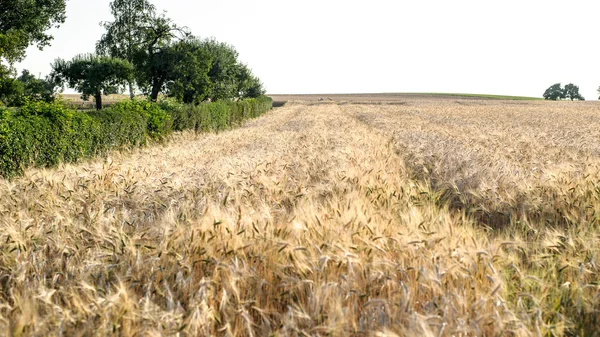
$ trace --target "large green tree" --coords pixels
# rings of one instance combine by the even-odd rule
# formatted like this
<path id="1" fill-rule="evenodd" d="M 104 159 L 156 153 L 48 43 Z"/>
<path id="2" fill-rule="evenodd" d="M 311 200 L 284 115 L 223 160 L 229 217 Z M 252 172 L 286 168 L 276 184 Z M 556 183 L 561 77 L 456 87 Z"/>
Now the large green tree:
<path id="1" fill-rule="evenodd" d="M 49 45 L 53 37 L 45 31 L 51 28 L 57 27 L 65 21 L 66 0 L 0 0 L 0 57 L 9 63 L 22 60 L 25 55 L 25 51 L 28 46 L 35 44 L 41 49 Z"/>
<path id="2" fill-rule="evenodd" d="M 57 27 L 65 21 L 66 0 L 0 0 L 0 102 L 6 102 L 19 93 L 20 86 L 17 80 L 13 78 L 14 74 L 13 64 L 24 59 L 27 46 L 36 45 L 41 49 L 49 44 L 53 37 L 46 31 L 53 27 Z"/>
<path id="3" fill-rule="evenodd" d="M 169 97 L 173 97 L 184 103 L 191 103 L 198 104 L 210 96 L 210 92 L 212 84 L 208 75 L 212 62 L 210 55 L 203 49 L 200 41 L 195 38 L 190 38 L 175 43 L 167 49 L 166 48 L 164 54 L 170 62 L 166 70 L 169 72 L 166 84 L 166 92 Z"/>
<path id="4" fill-rule="evenodd" d="M 210 56 L 212 60 L 212 65 L 209 74 L 210 79 L 212 83 L 209 98 L 213 101 L 231 99 L 238 96 L 239 85 L 238 85 L 241 67 L 238 61 L 238 54 L 234 47 L 226 43 L 220 42 L 214 39 L 206 39 L 201 42 L 201 46 Z"/>
<path id="5" fill-rule="evenodd" d="M 177 41 L 162 47 L 160 53 L 156 54 L 154 61 L 156 71 L 160 73 L 160 78 L 165 78 L 163 91 L 169 96 L 185 103 L 193 103 L 197 104 L 208 99 L 213 101 L 220 100 L 229 100 L 241 98 L 257 97 L 265 93 L 262 84 L 246 65 L 240 63 L 237 58 L 237 53 L 234 48 L 224 43 L 218 42 L 212 39 L 204 40 L 194 37 L 189 37 L 183 40 Z"/>
<path id="6" fill-rule="evenodd" d="M 149 94 L 151 100 L 156 101 L 160 92 L 164 90 L 168 80 L 170 80 L 173 58 L 172 48 L 176 42 L 188 38 L 190 34 L 187 28 L 178 26 L 163 14 L 161 15 L 153 15 L 142 33 L 143 48 L 141 48 L 134 54 L 135 75 L 138 86 L 147 94 Z"/>
<path id="7" fill-rule="evenodd" d="M 114 17 L 114 21 L 100 23 L 107 30 L 96 45 L 96 50 L 100 54 L 123 59 L 133 63 L 137 54 L 146 49 L 148 43 L 152 41 L 145 40 L 150 37 L 146 32 L 152 25 L 155 15 L 155 7 L 147 0 L 113 0 L 110 4 L 111 13 Z M 130 96 L 133 100 L 134 94 L 133 79 L 128 84 Z"/>
<path id="8" fill-rule="evenodd" d="M 102 95 L 110 94 L 118 92 L 119 88 L 125 85 L 130 81 L 133 71 L 133 66 L 126 60 L 91 54 L 83 54 L 75 57 L 70 61 L 58 59 L 54 62 L 51 76 L 55 82 L 62 86 L 66 83 L 67 84 L 82 93 L 82 98 L 87 99 L 90 95 L 95 98 L 97 111 L 102 108 Z"/>

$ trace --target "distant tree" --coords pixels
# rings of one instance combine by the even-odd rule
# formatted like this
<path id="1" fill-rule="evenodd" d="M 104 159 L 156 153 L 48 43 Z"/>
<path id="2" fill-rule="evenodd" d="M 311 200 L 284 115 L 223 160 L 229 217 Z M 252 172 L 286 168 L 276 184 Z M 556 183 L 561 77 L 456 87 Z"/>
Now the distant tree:
<path id="1" fill-rule="evenodd" d="M 567 96 L 565 96 L 565 92 L 560 83 L 556 83 L 550 87 L 546 90 L 543 96 L 546 100 L 554 100 L 563 99 Z"/>
<path id="2" fill-rule="evenodd" d="M 579 93 L 579 87 L 571 83 L 565 86 L 564 90 L 564 94 L 566 99 L 570 99 L 572 101 L 576 99 L 577 100 L 585 100 L 583 96 Z"/>
<path id="3" fill-rule="evenodd" d="M 597 90 L 598 94 L 600 95 L 600 86 Z M 600 96 L 599 98 L 600 101 Z"/>
<path id="4" fill-rule="evenodd" d="M 56 82 L 55 84 L 49 76 L 45 79 L 41 79 L 37 78 L 27 70 L 23 70 L 21 75 L 17 77 L 17 81 L 22 85 L 22 95 L 28 99 L 34 101 L 41 101 L 50 102 L 54 101 L 57 87 Z"/>
<path id="5" fill-rule="evenodd" d="M 152 18 L 155 17 L 155 7 L 146 0 L 113 0 L 110 4 L 111 12 L 114 17 L 114 21 L 101 23 L 106 30 L 105 34 L 101 38 L 96 45 L 96 49 L 99 54 L 126 60 L 133 64 L 137 53 L 146 49 L 147 45 L 150 41 L 145 41 L 148 37 L 146 30 L 150 28 L 152 24 Z M 133 77 L 128 83 L 129 94 L 132 100 L 134 96 Z"/>
<path id="6" fill-rule="evenodd" d="M 130 81 L 133 70 L 133 66 L 128 61 L 104 56 L 99 56 L 92 54 L 82 54 L 75 57 L 70 61 L 66 61 L 61 59 L 57 59 L 51 68 L 53 68 L 51 76 L 54 81 L 62 87 L 65 83 L 82 93 L 82 99 L 86 99 L 90 96 L 95 97 L 96 107 L 99 111 L 102 107 L 102 95 L 110 94 L 118 92 L 120 88 L 125 85 Z"/>

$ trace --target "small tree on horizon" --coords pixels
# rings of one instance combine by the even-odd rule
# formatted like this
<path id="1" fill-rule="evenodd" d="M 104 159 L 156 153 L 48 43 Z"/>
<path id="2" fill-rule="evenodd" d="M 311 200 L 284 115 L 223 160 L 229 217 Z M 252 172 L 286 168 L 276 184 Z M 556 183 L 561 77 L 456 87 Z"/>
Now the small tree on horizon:
<path id="1" fill-rule="evenodd" d="M 570 99 L 572 101 L 576 99 L 577 100 L 585 100 L 583 96 L 579 93 L 579 87 L 571 83 L 570 83 L 565 86 L 564 90 L 564 94 L 566 99 Z"/>
<path id="2" fill-rule="evenodd" d="M 571 99 L 571 101 L 576 100 L 586 100 L 579 92 L 579 87 L 571 83 L 567 84 L 563 89 L 561 83 L 557 83 L 547 88 L 543 96 L 547 100 Z M 598 89 L 600 94 L 600 87 L 599 89 Z"/>
<path id="3" fill-rule="evenodd" d="M 561 83 L 557 83 L 547 88 L 543 95 L 544 99 L 549 100 L 553 100 L 555 101 L 559 99 L 564 99 L 565 97 L 565 92 L 561 85 Z"/>

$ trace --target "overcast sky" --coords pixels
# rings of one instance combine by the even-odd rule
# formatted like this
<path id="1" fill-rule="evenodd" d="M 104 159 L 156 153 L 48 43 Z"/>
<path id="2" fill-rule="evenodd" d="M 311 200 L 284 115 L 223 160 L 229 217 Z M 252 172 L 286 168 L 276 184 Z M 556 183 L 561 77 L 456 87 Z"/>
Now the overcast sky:
<path id="1" fill-rule="evenodd" d="M 502 1 L 432 0 L 379 0 L 361 1 L 305 0 L 301 1 L 263 0 L 228 0 L 210 1 L 188 0 L 151 0 L 160 11 L 164 10 L 177 24 L 189 27 L 194 35 L 213 38 L 236 46 L 241 58 L 264 83 L 269 93 L 356 93 L 379 92 L 450 92 L 541 96 L 546 88 L 556 82 L 577 84 L 587 99 L 597 99 L 596 89 L 600 86 L 600 25 L 600 1 L 506 0 Z M 34 47 L 28 49 L 26 60 L 17 66 L 45 76 L 50 70 L 50 63 L 57 57 L 70 58 L 79 53 L 93 52 L 95 43 L 103 33 L 99 21 L 110 21 L 109 0 L 67 0 L 67 22 L 53 32 L 55 38 L 51 46 L 39 51 Z"/>

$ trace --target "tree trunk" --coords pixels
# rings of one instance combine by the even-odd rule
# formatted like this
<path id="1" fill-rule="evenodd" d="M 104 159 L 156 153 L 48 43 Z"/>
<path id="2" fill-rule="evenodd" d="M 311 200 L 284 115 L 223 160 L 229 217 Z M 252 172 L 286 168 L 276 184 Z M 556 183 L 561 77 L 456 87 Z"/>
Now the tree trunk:
<path id="1" fill-rule="evenodd" d="M 96 110 L 101 110 L 102 108 L 102 97 L 101 93 L 97 93 L 93 96 L 95 97 L 96 106 Z"/>
<path id="2" fill-rule="evenodd" d="M 158 79 L 155 79 L 152 84 L 151 96 L 150 94 L 151 101 L 156 102 L 157 100 L 158 95 L 160 92 L 161 86 L 162 88 L 163 81 Z"/>
<path id="3" fill-rule="evenodd" d="M 130 99 L 133 100 L 134 98 L 133 85 L 132 81 L 128 81 L 129 92 L 130 94 Z"/>

